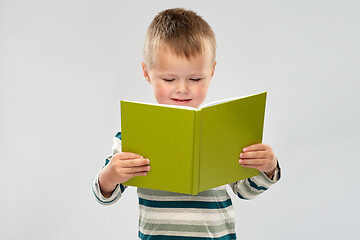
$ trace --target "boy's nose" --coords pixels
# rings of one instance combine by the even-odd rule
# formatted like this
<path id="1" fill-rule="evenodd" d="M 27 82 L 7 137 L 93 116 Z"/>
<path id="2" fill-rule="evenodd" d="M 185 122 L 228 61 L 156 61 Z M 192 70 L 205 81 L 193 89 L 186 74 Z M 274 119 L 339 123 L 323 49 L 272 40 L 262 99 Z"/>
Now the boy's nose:
<path id="1" fill-rule="evenodd" d="M 176 92 L 179 93 L 187 93 L 189 91 L 187 82 L 185 81 L 179 81 L 177 85 Z"/>

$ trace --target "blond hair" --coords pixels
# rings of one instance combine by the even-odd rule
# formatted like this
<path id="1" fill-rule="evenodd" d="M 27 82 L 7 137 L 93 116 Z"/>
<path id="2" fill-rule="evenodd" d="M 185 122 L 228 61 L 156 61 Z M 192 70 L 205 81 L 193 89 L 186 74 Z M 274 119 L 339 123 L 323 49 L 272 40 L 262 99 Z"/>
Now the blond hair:
<path id="1" fill-rule="evenodd" d="M 147 66 L 151 67 L 154 59 L 153 59 L 159 50 L 170 50 L 178 56 L 187 58 L 188 59 L 198 54 L 203 54 L 208 49 L 212 56 L 212 61 L 215 62 L 216 48 L 216 42 L 215 35 L 208 23 L 200 16 L 196 13 L 190 10 L 186 10 L 182 8 L 174 8 L 165 10 L 156 15 L 149 27 L 147 33 L 144 46 L 144 61 Z"/>

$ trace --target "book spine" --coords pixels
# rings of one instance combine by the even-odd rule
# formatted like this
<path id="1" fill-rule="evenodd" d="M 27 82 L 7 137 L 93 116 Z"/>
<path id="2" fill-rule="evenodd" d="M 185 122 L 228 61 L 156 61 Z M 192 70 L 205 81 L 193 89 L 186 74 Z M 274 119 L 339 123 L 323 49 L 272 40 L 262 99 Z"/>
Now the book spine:
<path id="1" fill-rule="evenodd" d="M 201 111 L 195 111 L 194 118 L 194 148 L 193 165 L 193 178 L 192 195 L 194 195 L 198 194 L 199 190 L 199 182 L 200 178 L 199 174 L 200 162 L 200 145 L 201 137 L 200 139 L 201 133 Z"/>

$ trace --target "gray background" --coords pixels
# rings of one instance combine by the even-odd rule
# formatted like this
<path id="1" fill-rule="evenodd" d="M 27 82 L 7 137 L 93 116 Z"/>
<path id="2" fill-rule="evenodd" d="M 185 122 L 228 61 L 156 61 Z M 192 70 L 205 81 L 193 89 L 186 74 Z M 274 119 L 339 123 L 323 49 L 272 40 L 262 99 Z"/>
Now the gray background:
<path id="1" fill-rule="evenodd" d="M 237 232 L 240 239 L 339 239 L 346 236 L 357 236 L 359 209 L 359 139 L 359 110 L 360 16 L 360 1 L 298 1 L 292 0 L 272 1 L 75 1 L 7 0 L 0 3 L 0 239 L 125 239 L 136 239 L 138 214 L 135 188 L 128 189 L 123 199 L 114 205 L 105 207 L 96 202 L 90 189 L 91 181 L 104 162 L 106 156 L 111 150 L 113 136 L 119 129 L 119 99 L 154 102 L 151 88 L 141 75 L 142 47 L 146 29 L 155 15 L 163 9 L 182 6 L 196 11 L 213 27 L 218 40 L 217 67 L 205 102 L 268 91 L 268 99 L 263 142 L 270 144 L 279 158 L 283 171 L 282 180 L 270 190 L 251 201 L 243 201 L 232 195 L 237 215 Z"/>

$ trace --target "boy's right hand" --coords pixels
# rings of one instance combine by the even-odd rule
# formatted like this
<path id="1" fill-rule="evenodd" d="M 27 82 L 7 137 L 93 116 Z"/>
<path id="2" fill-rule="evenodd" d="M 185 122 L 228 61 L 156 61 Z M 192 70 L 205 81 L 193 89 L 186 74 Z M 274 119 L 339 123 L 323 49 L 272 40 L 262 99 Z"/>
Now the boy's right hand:
<path id="1" fill-rule="evenodd" d="M 142 176 L 147 175 L 147 173 L 150 169 L 149 163 L 149 159 L 144 158 L 138 154 L 127 152 L 122 152 L 114 155 L 111 160 L 101 171 L 99 177 L 99 183 L 101 191 L 104 197 L 109 197 L 115 188 L 116 188 L 117 184 L 125 182 L 131 178 L 138 176 Z"/>

